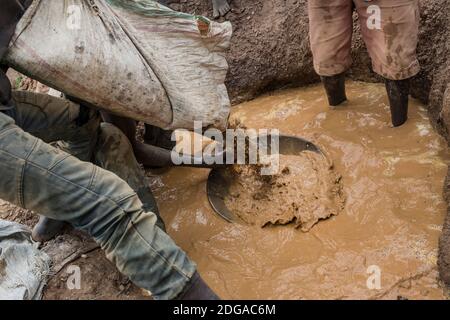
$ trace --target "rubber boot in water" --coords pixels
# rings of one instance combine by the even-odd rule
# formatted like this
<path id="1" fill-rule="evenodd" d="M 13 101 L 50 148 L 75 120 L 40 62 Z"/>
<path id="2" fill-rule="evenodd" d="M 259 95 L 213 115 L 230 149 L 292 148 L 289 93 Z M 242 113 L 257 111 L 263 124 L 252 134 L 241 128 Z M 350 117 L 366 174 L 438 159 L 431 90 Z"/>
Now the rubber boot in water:
<path id="1" fill-rule="evenodd" d="M 204 281 L 198 273 L 197 271 L 186 286 L 183 292 L 178 296 L 176 300 L 221 300 L 209 287 Z"/>
<path id="2" fill-rule="evenodd" d="M 337 106 L 347 100 L 345 89 L 345 75 L 346 74 L 342 73 L 337 75 L 331 76 L 320 76 L 325 89 L 328 99 L 330 106 Z"/>
<path id="3" fill-rule="evenodd" d="M 63 230 L 66 225 L 66 222 L 54 220 L 41 215 L 39 221 L 34 227 L 32 233 L 32 238 L 34 241 L 43 243 L 48 241 L 52 239 L 56 236 L 62 233 Z"/>
<path id="4" fill-rule="evenodd" d="M 402 125 L 407 121 L 408 115 L 408 101 L 410 89 L 410 79 L 402 80 L 392 80 L 386 79 L 385 82 L 387 92 L 390 104 L 392 123 L 395 128 Z"/>

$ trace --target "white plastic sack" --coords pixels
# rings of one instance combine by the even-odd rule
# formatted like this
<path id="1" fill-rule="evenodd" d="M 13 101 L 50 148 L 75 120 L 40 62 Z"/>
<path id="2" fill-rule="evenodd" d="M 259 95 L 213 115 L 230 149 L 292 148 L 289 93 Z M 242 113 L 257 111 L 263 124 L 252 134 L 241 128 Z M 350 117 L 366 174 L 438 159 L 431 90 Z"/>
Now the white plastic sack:
<path id="1" fill-rule="evenodd" d="M 225 130 L 229 113 L 230 103 L 224 82 L 228 67 L 224 52 L 228 48 L 232 32 L 230 23 L 215 23 L 203 17 L 179 13 L 150 0 L 75 0 L 53 1 L 34 0 L 19 23 L 5 58 L 6 62 L 19 71 L 56 89 L 114 113 L 167 129 L 187 128 L 192 129 L 194 121 L 202 121 L 204 126 L 212 126 Z"/>
<path id="2" fill-rule="evenodd" d="M 25 226 L 4 220 L 0 220 L 0 300 L 36 300 L 41 298 L 43 288 L 46 282 L 46 278 L 49 272 L 50 258 L 46 253 L 39 251 L 31 240 L 31 233 Z"/>

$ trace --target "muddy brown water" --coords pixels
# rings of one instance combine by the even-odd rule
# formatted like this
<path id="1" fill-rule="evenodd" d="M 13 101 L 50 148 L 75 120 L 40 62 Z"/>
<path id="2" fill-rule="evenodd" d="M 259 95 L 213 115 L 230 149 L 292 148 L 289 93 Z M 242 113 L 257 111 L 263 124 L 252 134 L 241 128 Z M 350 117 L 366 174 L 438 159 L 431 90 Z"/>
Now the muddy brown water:
<path id="1" fill-rule="evenodd" d="M 278 128 L 284 134 L 301 136 L 318 144 L 333 161 L 338 172 L 342 175 L 346 199 L 345 208 L 339 215 L 322 221 L 307 232 L 288 226 L 260 227 L 226 222 L 215 214 L 209 204 L 206 194 L 206 181 L 209 171 L 202 169 L 176 168 L 152 178 L 152 186 L 170 234 L 198 265 L 199 271 L 215 291 L 224 299 L 395 299 L 399 297 L 414 299 L 442 299 L 447 298 L 438 284 L 436 266 L 438 241 L 446 211 L 446 205 L 442 193 L 449 157 L 445 141 L 432 128 L 423 104 L 411 99 L 409 123 L 399 128 L 391 128 L 388 103 L 383 85 L 348 82 L 348 103 L 336 109 L 329 109 L 322 87 L 316 86 L 277 92 L 237 106 L 233 110 L 232 118 L 237 118 L 249 128 Z M 376 277 L 379 270 L 380 288 L 376 289 Z"/>

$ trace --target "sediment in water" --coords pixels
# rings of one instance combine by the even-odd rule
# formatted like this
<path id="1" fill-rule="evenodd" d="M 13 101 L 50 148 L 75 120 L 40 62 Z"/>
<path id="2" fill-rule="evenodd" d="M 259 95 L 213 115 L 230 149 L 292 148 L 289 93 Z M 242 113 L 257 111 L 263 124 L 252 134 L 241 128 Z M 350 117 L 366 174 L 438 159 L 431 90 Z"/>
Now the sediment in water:
<path id="1" fill-rule="evenodd" d="M 230 196 L 224 200 L 228 208 L 246 223 L 263 227 L 270 225 L 286 225 L 291 224 L 305 232 L 309 231 L 318 221 L 338 214 L 344 208 L 345 198 L 343 192 L 342 177 L 334 169 L 332 164 L 321 154 L 306 151 L 299 155 L 279 155 L 279 168 L 278 173 L 271 175 L 261 175 L 262 165 L 235 166 L 229 169 L 233 183 L 230 187 Z"/>

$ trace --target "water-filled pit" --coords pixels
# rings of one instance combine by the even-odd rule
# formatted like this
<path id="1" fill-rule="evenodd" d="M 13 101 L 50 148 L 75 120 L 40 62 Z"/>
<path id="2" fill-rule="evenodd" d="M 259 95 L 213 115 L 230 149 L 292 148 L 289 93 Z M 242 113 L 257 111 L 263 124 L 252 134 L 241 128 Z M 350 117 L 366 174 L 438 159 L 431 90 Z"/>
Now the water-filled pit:
<path id="1" fill-rule="evenodd" d="M 442 193 L 448 160 L 446 141 L 433 130 L 424 107 L 420 102 L 411 99 L 409 122 L 400 128 L 391 128 L 388 102 L 383 85 L 349 82 L 347 86 L 349 102 L 334 109 L 329 109 L 323 89 L 319 85 L 276 92 L 237 106 L 233 110 L 232 119 L 237 119 L 248 128 L 277 128 L 284 134 L 303 137 L 319 145 L 333 162 L 334 168 L 342 178 L 342 190 L 345 200 L 344 208 L 336 215 L 321 221 L 305 232 L 293 225 L 262 227 L 256 224 L 228 223 L 215 214 L 208 201 L 206 193 L 206 181 L 209 169 L 176 168 L 152 178 L 152 186 L 169 233 L 197 264 L 200 272 L 211 287 L 224 299 L 297 299 L 396 298 L 400 296 L 410 298 L 440 299 L 445 297 L 442 290 L 438 285 L 436 264 L 438 240 L 446 212 L 446 205 Z M 373 276 L 379 272 L 381 289 L 374 288 Z"/>

